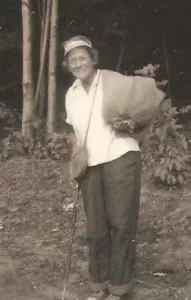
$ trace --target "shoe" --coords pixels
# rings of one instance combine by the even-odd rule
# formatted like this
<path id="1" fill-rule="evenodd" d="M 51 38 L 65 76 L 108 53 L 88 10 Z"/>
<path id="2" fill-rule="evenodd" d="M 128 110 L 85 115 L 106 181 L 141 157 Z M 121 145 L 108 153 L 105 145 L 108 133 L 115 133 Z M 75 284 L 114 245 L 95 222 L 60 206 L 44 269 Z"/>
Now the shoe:
<path id="1" fill-rule="evenodd" d="M 110 294 L 106 299 L 107 300 L 120 300 L 120 296 L 118 296 Z"/>
<path id="2" fill-rule="evenodd" d="M 128 295 L 119 296 L 110 294 L 105 300 L 128 300 L 128 298 L 129 300 Z"/>
<path id="3" fill-rule="evenodd" d="M 101 290 L 98 292 L 93 293 L 91 296 L 87 296 L 89 297 L 85 299 L 88 300 L 105 300 L 109 294 L 109 290 L 107 289 L 105 290 Z"/>

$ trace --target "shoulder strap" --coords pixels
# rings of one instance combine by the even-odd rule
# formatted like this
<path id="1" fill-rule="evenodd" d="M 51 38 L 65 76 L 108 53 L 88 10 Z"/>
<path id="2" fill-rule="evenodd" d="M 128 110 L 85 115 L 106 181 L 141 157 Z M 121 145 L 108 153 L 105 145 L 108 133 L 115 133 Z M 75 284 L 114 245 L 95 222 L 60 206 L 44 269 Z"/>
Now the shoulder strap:
<path id="1" fill-rule="evenodd" d="M 92 104 L 89 116 L 88 121 L 86 132 L 83 145 L 83 148 L 85 148 L 87 140 L 89 129 L 92 115 L 94 103 L 95 102 L 95 98 L 97 93 L 98 86 L 101 73 L 101 69 L 99 72 L 96 86 L 93 97 Z"/>

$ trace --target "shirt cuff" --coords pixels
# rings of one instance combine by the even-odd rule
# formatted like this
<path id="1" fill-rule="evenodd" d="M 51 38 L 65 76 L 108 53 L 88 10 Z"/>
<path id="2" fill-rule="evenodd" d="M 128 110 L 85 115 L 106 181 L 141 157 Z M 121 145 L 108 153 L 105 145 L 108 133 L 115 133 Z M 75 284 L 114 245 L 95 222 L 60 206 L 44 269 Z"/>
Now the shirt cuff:
<path id="1" fill-rule="evenodd" d="M 72 123 L 71 119 L 67 118 L 66 119 L 66 123 L 70 125 L 72 125 Z"/>

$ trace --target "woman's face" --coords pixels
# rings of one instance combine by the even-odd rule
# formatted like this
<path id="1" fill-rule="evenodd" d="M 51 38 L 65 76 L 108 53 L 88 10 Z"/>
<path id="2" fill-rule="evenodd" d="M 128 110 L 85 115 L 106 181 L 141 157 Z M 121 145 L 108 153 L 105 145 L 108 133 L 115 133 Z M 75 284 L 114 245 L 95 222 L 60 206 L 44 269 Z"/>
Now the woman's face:
<path id="1" fill-rule="evenodd" d="M 77 47 L 69 52 L 67 57 L 68 61 L 69 71 L 73 74 L 75 78 L 82 80 L 80 81 L 85 81 L 89 79 L 92 75 L 94 72 L 94 66 L 95 64 L 93 60 L 87 50 L 83 47 Z"/>

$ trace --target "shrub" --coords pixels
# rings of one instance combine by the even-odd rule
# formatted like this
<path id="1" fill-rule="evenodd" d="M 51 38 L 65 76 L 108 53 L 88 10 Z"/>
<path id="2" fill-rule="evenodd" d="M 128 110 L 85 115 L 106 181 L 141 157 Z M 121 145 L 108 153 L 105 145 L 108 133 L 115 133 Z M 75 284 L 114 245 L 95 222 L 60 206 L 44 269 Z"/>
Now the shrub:
<path id="1" fill-rule="evenodd" d="M 4 129 L 8 128 L 12 128 L 16 126 L 21 121 L 21 117 L 19 113 L 15 110 L 11 110 L 5 106 L 4 105 L 0 105 L 0 126 L 1 132 Z"/>
<path id="2" fill-rule="evenodd" d="M 152 173 L 153 178 L 156 183 L 162 183 L 171 186 L 179 186 L 183 184 L 189 175 L 191 158 L 190 151 L 190 140 L 184 131 L 184 126 L 178 123 L 178 115 L 186 113 L 191 109 L 191 107 L 189 106 L 178 111 L 176 107 L 173 107 L 170 99 L 168 99 L 163 102 L 157 117 L 151 126 L 149 134 L 144 139 L 142 143 L 144 165 L 148 168 L 152 168 L 153 172 Z M 149 65 L 140 70 L 135 71 L 136 74 L 141 74 L 144 76 L 149 76 L 154 77 L 156 71 L 159 67 L 159 65 L 155 66 Z M 165 86 L 168 81 L 158 82 L 158 86 Z"/>
<path id="3" fill-rule="evenodd" d="M 68 160 L 70 156 L 72 144 L 73 144 L 73 134 L 69 133 L 58 134 L 54 133 L 54 134 L 50 136 L 41 137 L 36 137 L 35 139 L 28 141 L 24 141 L 20 133 L 21 132 L 15 132 L 10 134 L 5 138 L 3 140 L 3 145 L 1 150 L 0 159 L 5 160 L 10 158 L 14 156 L 19 156 L 24 155 L 31 158 L 46 159 L 48 158 L 56 160 Z"/>
<path id="4" fill-rule="evenodd" d="M 190 168 L 190 161 L 191 159 L 189 146 L 189 142 L 184 133 L 184 129 L 183 125 L 176 124 L 178 123 L 177 117 L 179 113 L 176 107 L 173 107 L 170 100 L 166 100 L 161 108 L 158 116 L 151 128 L 150 132 L 144 140 L 142 145 L 143 149 L 143 156 L 144 164 L 148 167 L 152 167 L 153 171 L 152 174 L 155 182 L 159 182 L 172 186 L 182 185 L 188 177 Z"/>

